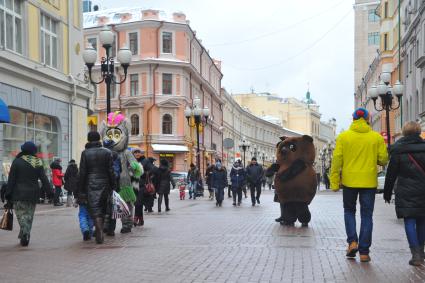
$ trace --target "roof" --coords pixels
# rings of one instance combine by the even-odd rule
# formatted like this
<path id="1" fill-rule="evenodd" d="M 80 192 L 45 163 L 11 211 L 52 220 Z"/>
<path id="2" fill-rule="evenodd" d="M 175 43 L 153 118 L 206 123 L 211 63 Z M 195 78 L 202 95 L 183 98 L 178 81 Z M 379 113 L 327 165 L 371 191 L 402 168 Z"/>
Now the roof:
<path id="1" fill-rule="evenodd" d="M 107 9 L 98 11 L 90 12 L 83 13 L 83 28 L 91 28 L 101 26 L 104 24 L 99 24 L 98 18 L 105 17 L 108 19 L 107 24 L 116 24 L 136 22 L 144 20 L 142 17 L 142 11 L 148 11 L 146 10 L 154 11 L 158 11 L 158 19 L 150 18 L 145 20 L 163 21 L 181 23 L 183 22 L 174 20 L 173 13 L 168 13 L 164 11 L 160 10 L 149 9 L 140 7 L 133 8 L 125 7 L 121 8 Z M 124 21 L 122 15 L 129 15 L 126 17 Z M 180 11 L 176 13 L 181 13 Z"/>

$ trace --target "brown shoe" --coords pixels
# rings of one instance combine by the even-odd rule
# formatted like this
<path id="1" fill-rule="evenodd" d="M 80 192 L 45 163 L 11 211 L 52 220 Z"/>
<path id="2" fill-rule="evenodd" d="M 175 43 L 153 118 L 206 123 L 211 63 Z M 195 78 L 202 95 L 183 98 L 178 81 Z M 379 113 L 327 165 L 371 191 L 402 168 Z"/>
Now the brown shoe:
<path id="1" fill-rule="evenodd" d="M 371 260 L 371 259 L 369 255 L 360 255 L 360 261 L 363 262 L 370 262 Z"/>
<path id="2" fill-rule="evenodd" d="M 358 243 L 355 241 L 354 241 L 350 243 L 347 249 L 346 257 L 351 258 L 355 258 L 356 256 L 356 254 L 358 250 Z"/>

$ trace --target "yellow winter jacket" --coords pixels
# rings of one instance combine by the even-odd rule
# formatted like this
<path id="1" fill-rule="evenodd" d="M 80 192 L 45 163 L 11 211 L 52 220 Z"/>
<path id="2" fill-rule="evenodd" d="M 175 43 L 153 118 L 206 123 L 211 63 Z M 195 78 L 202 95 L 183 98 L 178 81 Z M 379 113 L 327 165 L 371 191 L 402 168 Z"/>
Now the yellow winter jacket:
<path id="1" fill-rule="evenodd" d="M 331 189 L 337 190 L 342 186 L 350 188 L 377 188 L 377 165 L 385 166 L 388 161 L 388 154 L 384 139 L 380 134 L 372 130 L 371 128 L 363 118 L 353 121 L 349 130 L 345 131 L 339 135 L 336 141 L 336 146 L 333 155 L 330 177 Z"/>

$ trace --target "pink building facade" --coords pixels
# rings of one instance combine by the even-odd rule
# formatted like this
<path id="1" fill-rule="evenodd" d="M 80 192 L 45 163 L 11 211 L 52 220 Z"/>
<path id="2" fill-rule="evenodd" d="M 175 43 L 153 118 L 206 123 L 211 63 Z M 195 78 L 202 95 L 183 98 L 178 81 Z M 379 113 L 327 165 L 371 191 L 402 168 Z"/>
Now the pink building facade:
<path id="1" fill-rule="evenodd" d="M 104 25 L 109 25 L 115 35 L 115 42 L 112 52 L 113 56 L 124 45 L 128 45 L 133 55 L 125 83 L 112 87 L 112 111 L 121 111 L 130 119 L 132 124 L 130 146 L 140 148 L 147 157 L 166 158 L 171 162 L 173 171 L 187 171 L 191 162 L 196 163 L 196 129 L 189 126 L 184 114 L 185 106 L 191 106 L 194 98 L 200 97 L 202 107 L 208 107 L 211 111 L 210 119 L 200 134 L 201 160 L 202 170 L 208 161 L 222 156 L 223 106 L 224 101 L 220 93 L 222 75 L 219 62 L 212 59 L 191 28 L 183 13 L 175 13 L 168 17 L 162 11 L 152 10 L 132 9 L 130 10 L 108 10 L 84 14 L 84 34 L 86 43 L 98 50 L 99 61 L 94 68 L 93 78 L 100 76 L 100 58 L 105 55 L 104 48 L 100 46 L 98 35 Z M 104 83 L 97 86 L 94 108 L 97 122 L 105 119 L 106 103 L 106 87 Z M 116 80 L 123 78 L 122 69 L 116 63 Z"/>

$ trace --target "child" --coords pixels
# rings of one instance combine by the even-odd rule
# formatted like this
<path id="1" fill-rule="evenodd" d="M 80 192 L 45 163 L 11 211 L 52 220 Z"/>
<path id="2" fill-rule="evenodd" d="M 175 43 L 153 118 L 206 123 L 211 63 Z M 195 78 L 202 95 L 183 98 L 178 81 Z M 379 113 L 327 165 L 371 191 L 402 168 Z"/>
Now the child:
<path id="1" fill-rule="evenodd" d="M 83 240 L 86 241 L 90 240 L 93 234 L 93 231 L 94 223 L 89 214 L 87 206 L 87 196 L 80 193 L 78 199 L 79 211 L 78 218 L 79 216 L 79 221 L 81 232 L 83 235 Z"/>
<path id="2" fill-rule="evenodd" d="M 179 188 L 179 190 L 180 200 L 184 200 L 185 198 L 185 192 L 186 186 L 183 182 L 178 184 Z"/>

